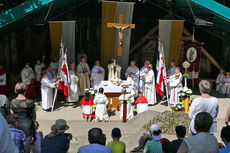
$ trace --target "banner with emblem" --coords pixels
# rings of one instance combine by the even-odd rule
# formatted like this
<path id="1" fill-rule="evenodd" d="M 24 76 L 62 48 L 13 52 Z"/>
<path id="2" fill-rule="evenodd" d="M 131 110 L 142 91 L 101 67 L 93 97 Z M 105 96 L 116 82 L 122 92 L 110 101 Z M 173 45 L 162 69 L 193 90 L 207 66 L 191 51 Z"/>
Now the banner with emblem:
<path id="1" fill-rule="evenodd" d="M 190 65 L 188 69 L 187 69 L 189 76 L 190 74 L 190 79 L 188 81 L 188 85 L 190 85 L 194 86 L 198 85 L 198 78 L 200 70 L 201 55 L 201 51 L 202 43 L 198 42 L 184 42 L 184 48 L 183 61 L 188 61 Z"/>
<path id="2" fill-rule="evenodd" d="M 202 43 L 198 42 L 184 42 L 184 61 L 188 61 L 190 63 L 190 67 L 188 68 L 188 72 L 199 72 L 200 70 L 201 53 L 201 51 Z"/>

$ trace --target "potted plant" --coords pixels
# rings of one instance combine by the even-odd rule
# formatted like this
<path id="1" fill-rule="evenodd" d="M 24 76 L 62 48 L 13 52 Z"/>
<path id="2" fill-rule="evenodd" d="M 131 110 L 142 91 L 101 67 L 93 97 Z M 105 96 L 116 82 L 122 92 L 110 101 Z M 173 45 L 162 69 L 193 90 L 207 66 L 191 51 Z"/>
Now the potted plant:
<path id="1" fill-rule="evenodd" d="M 192 95 L 192 92 L 193 94 L 192 90 L 187 87 L 183 87 L 179 89 L 178 96 L 180 97 L 183 107 L 184 105 L 185 111 L 183 112 L 188 113 L 189 111 L 190 96 Z"/>
<path id="2" fill-rule="evenodd" d="M 171 107 L 172 110 L 176 112 L 183 111 L 185 110 L 185 107 L 181 104 L 183 103 L 178 102 L 176 105 L 172 106 Z"/>

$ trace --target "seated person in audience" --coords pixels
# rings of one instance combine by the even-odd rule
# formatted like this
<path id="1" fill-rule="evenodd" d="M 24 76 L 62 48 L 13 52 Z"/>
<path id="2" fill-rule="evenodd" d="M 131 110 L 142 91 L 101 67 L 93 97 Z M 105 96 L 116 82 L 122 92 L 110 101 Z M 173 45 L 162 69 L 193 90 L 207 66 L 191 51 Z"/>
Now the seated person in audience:
<path id="1" fill-rule="evenodd" d="M 43 143 L 43 133 L 40 131 L 38 131 L 39 125 L 40 124 L 36 121 L 33 123 L 35 123 L 36 135 L 36 140 L 33 146 L 32 147 L 32 153 L 41 153 L 41 147 Z"/>
<path id="2" fill-rule="evenodd" d="M 82 105 L 83 109 L 83 120 L 84 118 L 87 122 L 90 121 L 95 118 L 95 114 L 93 110 L 93 106 L 94 102 L 93 103 L 93 98 L 90 97 L 90 94 L 89 89 L 85 89 L 85 96 L 81 99 L 80 104 Z"/>
<path id="3" fill-rule="evenodd" d="M 148 102 L 145 96 L 144 97 L 141 91 L 138 92 L 139 97 L 136 99 L 135 103 L 137 106 L 137 113 L 139 114 L 143 112 L 148 111 Z"/>
<path id="4" fill-rule="evenodd" d="M 19 153 L 30 153 L 31 149 L 31 146 L 27 140 L 26 137 L 25 133 L 21 130 L 17 129 L 18 122 L 16 121 L 18 120 L 16 115 L 12 114 L 7 116 L 6 117 L 7 123 L 8 123 L 12 138 L 15 144 L 19 151 Z"/>
<path id="5" fill-rule="evenodd" d="M 173 151 L 174 147 L 172 142 L 168 141 L 164 142 L 162 145 L 162 149 L 163 153 L 173 153 Z"/>
<path id="6" fill-rule="evenodd" d="M 0 95 L 0 112 L 5 118 L 10 112 L 10 103 L 8 99 L 5 95 L 1 94 Z"/>
<path id="7" fill-rule="evenodd" d="M 185 139 L 186 131 L 186 127 L 181 125 L 178 126 L 177 125 L 175 129 L 176 133 L 178 139 L 172 141 L 173 145 L 173 153 L 177 153 L 178 150 L 180 146 L 183 141 L 184 137 Z"/>
<path id="8" fill-rule="evenodd" d="M 124 142 L 120 141 L 121 135 L 122 137 L 121 132 L 119 128 L 114 128 L 112 131 L 112 136 L 111 134 L 113 141 L 109 142 L 107 146 L 112 149 L 112 152 L 117 153 L 126 153 L 126 146 Z"/>
<path id="9" fill-rule="evenodd" d="M 225 148 L 220 148 L 220 153 L 230 153 L 230 126 L 225 126 L 227 127 L 223 127 L 221 131 L 221 138 L 225 145 Z"/>
<path id="10" fill-rule="evenodd" d="M 105 135 L 103 134 L 101 129 L 99 128 L 91 128 L 93 129 L 89 130 L 88 135 L 88 139 L 90 144 L 88 145 L 83 146 L 79 148 L 78 153 L 112 153 L 112 151 L 109 147 L 105 146 L 104 147 L 105 141 Z"/>
<path id="11" fill-rule="evenodd" d="M 159 126 L 155 124 L 153 124 L 152 126 L 151 124 L 150 131 L 150 132 L 152 136 L 152 140 L 147 141 L 147 142 L 144 149 L 144 153 L 162 153 L 162 146 L 160 141 L 161 139 L 161 131 L 160 126 Z"/>
<path id="12" fill-rule="evenodd" d="M 66 153 L 68 151 L 70 144 L 70 140 L 72 140 L 72 134 L 66 133 L 64 132 L 69 129 L 69 127 L 66 122 L 66 121 L 62 119 L 57 119 L 54 125 L 52 125 L 50 134 L 49 134 L 46 136 L 45 136 L 41 151 L 41 153 Z"/>
<path id="13" fill-rule="evenodd" d="M 213 135 L 209 134 L 209 132 L 213 122 L 213 118 L 212 117 L 209 113 L 205 112 L 201 112 L 197 114 L 195 118 L 195 123 L 194 127 L 197 132 L 197 135 L 195 135 L 185 138 L 181 144 L 181 145 L 177 153 L 218 153 L 219 151 L 217 139 Z"/>
<path id="14" fill-rule="evenodd" d="M 1 153 L 19 153 L 19 152 L 14 143 L 11 137 L 11 134 L 8 126 L 4 118 L 0 112 L 0 149 Z M 5 139 L 2 139 L 3 138 Z"/>
<path id="15" fill-rule="evenodd" d="M 228 126 L 230 126 L 230 108 L 229 106 L 225 119 L 225 124 Z"/>
<path id="16" fill-rule="evenodd" d="M 230 96 L 230 72 L 226 72 L 226 76 L 224 80 L 224 85 L 222 93 L 227 95 Z"/>

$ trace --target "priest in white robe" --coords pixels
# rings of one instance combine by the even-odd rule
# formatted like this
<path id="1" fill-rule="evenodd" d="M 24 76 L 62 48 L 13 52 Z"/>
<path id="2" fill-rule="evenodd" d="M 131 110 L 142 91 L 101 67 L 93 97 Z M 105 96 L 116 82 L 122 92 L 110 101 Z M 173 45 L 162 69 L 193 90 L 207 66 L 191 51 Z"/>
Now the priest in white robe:
<path id="1" fill-rule="evenodd" d="M 103 88 L 99 88 L 99 94 L 96 95 L 94 99 L 94 104 L 96 104 L 96 109 L 95 113 L 96 121 L 101 122 L 99 121 L 107 122 L 109 119 L 108 111 L 107 110 L 107 106 L 109 102 L 107 97 L 104 94 L 104 90 Z"/>
<path id="2" fill-rule="evenodd" d="M 220 72 L 217 77 L 216 82 L 216 90 L 217 92 L 222 93 L 224 86 L 224 82 L 226 75 L 225 77 L 225 73 L 224 70 L 220 70 Z"/>
<path id="3" fill-rule="evenodd" d="M 223 94 L 230 96 L 230 72 L 226 72 L 226 76 L 224 80 L 224 85 Z"/>
<path id="4" fill-rule="evenodd" d="M 108 65 L 108 79 L 109 81 L 114 80 L 120 80 L 121 74 L 121 70 L 122 68 L 116 63 L 116 59 L 112 59 L 111 64 Z"/>
<path id="5" fill-rule="evenodd" d="M 139 89 L 143 94 L 145 90 L 145 77 L 147 74 L 148 70 L 147 69 L 150 63 L 150 61 L 145 61 L 144 65 L 140 70 L 140 78 L 139 85 Z"/>
<path id="6" fill-rule="evenodd" d="M 58 57 L 54 56 L 52 61 L 50 63 L 50 69 L 51 67 L 50 72 L 51 74 L 53 79 L 56 79 L 57 78 L 57 74 L 59 66 L 57 59 L 57 58 Z"/>
<path id="7" fill-rule="evenodd" d="M 79 94 L 80 96 L 84 96 L 85 94 L 85 89 L 89 89 L 90 87 L 90 76 L 89 78 L 90 73 L 90 69 L 87 63 L 86 64 L 86 60 L 85 57 L 81 57 L 81 62 L 78 64 L 77 69 L 77 74 L 79 78 Z"/>
<path id="8" fill-rule="evenodd" d="M 136 94 L 136 97 L 138 95 L 139 85 L 139 68 L 135 66 L 135 61 L 131 61 L 130 65 L 127 69 L 125 75 L 127 78 L 129 74 L 134 82 L 134 86 Z"/>
<path id="9" fill-rule="evenodd" d="M 172 105 L 176 105 L 180 100 L 178 94 L 179 90 L 182 86 L 182 81 L 183 77 L 181 73 L 180 74 L 180 69 L 178 66 L 175 70 L 175 74 L 169 77 L 169 81 L 170 95 L 170 100 L 169 104 Z"/>
<path id="10" fill-rule="evenodd" d="M 41 86 L 42 102 L 42 107 L 44 111 L 50 111 L 52 107 L 53 99 L 53 88 L 55 88 L 56 83 L 54 82 L 53 84 L 48 78 L 47 72 L 44 72 L 43 77 L 41 81 Z"/>
<path id="11" fill-rule="evenodd" d="M 98 89 L 101 82 L 102 81 L 104 80 L 104 76 L 105 72 L 103 67 L 100 66 L 100 63 L 98 59 L 97 61 L 96 61 L 91 73 L 91 80 L 92 88 L 96 90 Z"/>
<path id="12" fill-rule="evenodd" d="M 77 74 L 75 70 L 75 64 L 74 62 L 70 64 L 69 69 L 70 67 L 69 72 L 69 80 L 70 78 L 69 83 L 68 93 L 68 97 L 67 101 L 70 102 L 78 102 L 79 98 L 78 82 L 79 80 L 77 76 Z"/>
<path id="13" fill-rule="evenodd" d="M 35 95 L 34 97 L 34 81 L 35 77 L 33 69 L 31 68 L 29 63 L 26 63 L 26 64 L 22 71 L 21 72 L 21 77 L 22 81 L 26 86 L 27 84 L 27 86 L 26 95 L 25 93 L 26 98 L 30 99 L 34 99 Z"/>
<path id="14" fill-rule="evenodd" d="M 145 78 L 145 85 L 144 96 L 147 98 L 148 102 L 149 105 L 156 104 L 157 102 L 156 96 L 155 83 L 155 78 L 153 70 L 152 71 L 153 65 L 151 64 L 149 64 L 147 71 L 147 75 L 143 78 Z"/>
<path id="15" fill-rule="evenodd" d="M 120 116 L 121 121 L 123 118 L 123 109 L 124 105 L 123 107 L 124 104 L 123 104 L 125 100 L 127 103 L 127 109 L 126 113 L 127 112 L 126 116 L 127 120 L 133 118 L 134 116 L 133 112 L 132 103 L 134 102 L 133 100 L 134 94 L 130 93 L 131 94 L 126 93 L 126 89 L 124 87 L 122 90 L 122 95 L 119 96 L 119 102 L 121 103 Z"/>

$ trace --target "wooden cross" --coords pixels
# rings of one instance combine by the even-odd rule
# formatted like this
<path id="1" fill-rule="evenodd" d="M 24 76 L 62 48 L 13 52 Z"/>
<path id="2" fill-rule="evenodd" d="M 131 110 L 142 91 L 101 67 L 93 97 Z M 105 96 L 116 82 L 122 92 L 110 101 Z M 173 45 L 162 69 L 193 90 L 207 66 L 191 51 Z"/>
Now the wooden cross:
<path id="1" fill-rule="evenodd" d="M 107 27 L 110 28 L 114 28 L 118 29 L 118 56 L 122 56 L 122 48 L 123 34 L 123 30 L 127 28 L 135 29 L 135 24 L 124 24 L 124 15 L 119 15 L 119 23 L 107 23 Z"/>

